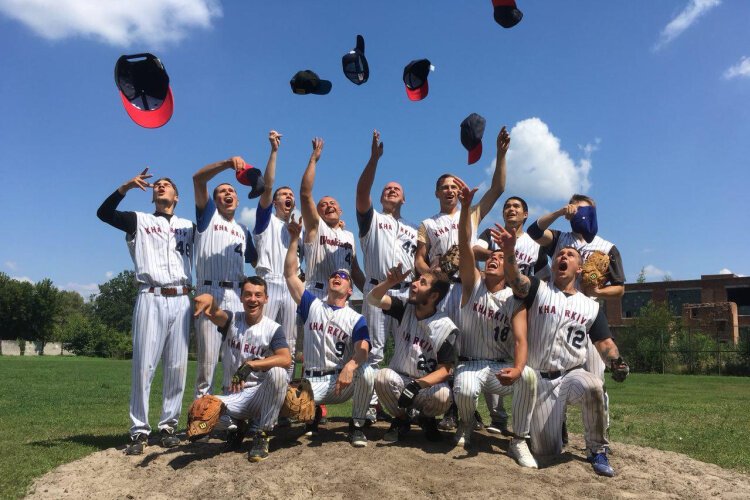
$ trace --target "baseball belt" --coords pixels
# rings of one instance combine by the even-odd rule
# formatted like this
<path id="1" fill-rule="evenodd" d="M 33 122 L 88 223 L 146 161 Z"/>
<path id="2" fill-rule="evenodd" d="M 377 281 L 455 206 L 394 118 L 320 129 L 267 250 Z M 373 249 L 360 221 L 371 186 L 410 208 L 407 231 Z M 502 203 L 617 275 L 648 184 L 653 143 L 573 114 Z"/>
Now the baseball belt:
<path id="1" fill-rule="evenodd" d="M 203 283 L 204 286 L 218 286 L 224 288 L 240 288 L 240 282 L 226 281 L 218 281 L 204 280 Z"/>
<path id="2" fill-rule="evenodd" d="M 459 356 L 458 360 L 463 362 L 478 361 L 487 361 L 491 362 L 506 363 L 505 359 L 501 358 L 491 359 L 484 358 L 482 359 Z"/>
<path id="3" fill-rule="evenodd" d="M 186 295 L 190 293 L 190 287 L 184 286 L 180 287 L 152 287 L 148 288 L 148 292 L 156 295 L 167 296 L 173 296 Z"/>
<path id="4" fill-rule="evenodd" d="M 304 371 L 306 377 L 320 377 L 337 374 L 341 372 L 343 370 L 339 369 L 336 369 L 332 370 L 323 371 L 309 370 L 305 370 L 305 373 Z"/>
<path id="5" fill-rule="evenodd" d="M 579 369 L 582 369 L 582 366 L 578 366 L 568 370 L 558 371 L 554 371 L 540 372 L 541 378 L 549 380 L 554 380 L 569 372 Z"/>

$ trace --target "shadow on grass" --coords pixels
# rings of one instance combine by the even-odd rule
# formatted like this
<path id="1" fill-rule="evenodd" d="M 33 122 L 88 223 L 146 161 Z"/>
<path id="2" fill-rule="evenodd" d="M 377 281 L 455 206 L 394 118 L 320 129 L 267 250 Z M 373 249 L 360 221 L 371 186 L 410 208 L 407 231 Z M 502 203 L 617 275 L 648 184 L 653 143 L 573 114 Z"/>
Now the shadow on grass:
<path id="1" fill-rule="evenodd" d="M 103 450 L 120 446 L 124 446 L 128 440 L 127 436 L 121 434 L 111 435 L 100 435 L 82 434 L 80 435 L 70 436 L 62 438 L 31 442 L 30 445 L 45 448 L 54 448 L 67 443 L 74 443 L 95 448 L 99 450 Z"/>

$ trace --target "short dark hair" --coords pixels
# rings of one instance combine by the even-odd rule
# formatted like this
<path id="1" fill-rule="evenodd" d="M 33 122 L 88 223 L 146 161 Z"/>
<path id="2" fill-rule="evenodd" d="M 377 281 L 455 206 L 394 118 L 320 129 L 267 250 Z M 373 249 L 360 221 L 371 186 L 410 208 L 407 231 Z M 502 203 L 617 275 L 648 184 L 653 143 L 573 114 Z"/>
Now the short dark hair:
<path id="1" fill-rule="evenodd" d="M 443 277 L 437 274 L 429 273 L 424 274 L 431 276 L 433 280 L 430 289 L 430 293 L 438 292 L 438 297 L 435 303 L 436 305 L 440 303 L 445 297 L 448 293 L 450 289 L 450 282 Z"/>
<path id="2" fill-rule="evenodd" d="M 180 196 L 179 195 L 179 192 L 177 187 L 173 180 L 171 178 L 167 177 L 162 177 L 156 180 L 151 184 L 154 185 L 161 181 L 166 181 L 170 183 L 175 191 L 176 195 Z"/>
<path id="3" fill-rule="evenodd" d="M 528 205 L 526 201 L 522 198 L 518 196 L 512 196 L 508 198 L 507 198 L 503 206 L 503 210 L 509 201 L 514 200 L 518 200 L 521 204 L 523 208 L 524 212 L 528 212 Z"/>
<path id="4" fill-rule="evenodd" d="M 293 192 L 292 188 L 288 186 L 281 186 L 274 191 L 272 199 L 274 202 L 276 199 L 276 197 L 279 191 L 283 189 L 287 189 Z"/>
<path id="5" fill-rule="evenodd" d="M 249 276 L 251 277 L 246 277 L 242 284 L 241 291 L 244 291 L 244 286 L 247 284 L 251 284 L 257 286 L 262 286 L 264 290 L 264 294 L 268 296 L 267 287 L 267 282 L 262 278 L 258 276 Z"/>
<path id="6" fill-rule="evenodd" d="M 450 177 L 452 178 L 456 178 L 457 176 L 451 173 L 446 173 L 444 174 L 443 174 L 437 179 L 435 189 L 437 190 L 439 189 L 441 185 L 443 180 Z"/>
<path id="7" fill-rule="evenodd" d="M 229 185 L 229 186 L 234 188 L 234 186 L 230 183 L 221 183 L 214 188 L 212 196 L 212 199 L 216 200 L 216 198 L 218 194 L 219 187 L 220 187 L 223 185 Z"/>
<path id="8" fill-rule="evenodd" d="M 583 256 L 579 249 L 571 245 L 566 245 L 559 249 L 555 255 L 555 257 L 563 250 L 567 249 L 571 249 L 575 251 L 578 254 L 580 263 L 582 266 L 583 262 Z"/>
<path id="9" fill-rule="evenodd" d="M 584 202 L 588 203 L 592 206 L 596 206 L 596 204 L 592 197 L 580 194 L 573 194 L 569 200 L 569 204 L 574 204 L 578 202 Z"/>

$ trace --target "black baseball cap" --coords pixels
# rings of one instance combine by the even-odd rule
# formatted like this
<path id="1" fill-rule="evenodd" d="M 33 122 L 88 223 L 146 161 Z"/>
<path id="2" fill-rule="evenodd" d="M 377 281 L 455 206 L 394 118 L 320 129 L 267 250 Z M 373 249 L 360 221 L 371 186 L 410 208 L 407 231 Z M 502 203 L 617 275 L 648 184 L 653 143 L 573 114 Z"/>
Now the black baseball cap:
<path id="1" fill-rule="evenodd" d="M 265 181 L 261 172 L 252 166 L 246 164 L 243 170 L 235 172 L 236 179 L 242 184 L 246 186 L 250 186 L 251 190 L 248 194 L 248 198 L 251 199 L 257 198 L 265 192 Z"/>
<path id="2" fill-rule="evenodd" d="M 496 22 L 505 28 L 511 28 L 520 22 L 523 17 L 523 13 L 518 9 L 515 0 L 491 0 L 494 8 L 494 18 Z"/>
<path id="3" fill-rule="evenodd" d="M 403 73 L 403 80 L 406 87 L 406 93 L 410 100 L 417 101 L 424 99 L 428 94 L 429 88 L 427 78 L 432 67 L 430 61 L 426 59 L 414 60 L 407 64 Z"/>
<path id="4" fill-rule="evenodd" d="M 172 92 L 169 83 L 169 78 L 163 65 L 157 57 L 149 53 L 123 55 L 117 60 L 115 68 L 115 81 L 119 91 L 123 105 L 130 118 L 137 124 L 146 128 L 159 128 L 168 122 L 172 116 L 174 104 Z"/>
<path id="5" fill-rule="evenodd" d="M 342 61 L 343 71 L 346 77 L 353 83 L 357 85 L 361 85 L 367 81 L 369 77 L 369 66 L 364 54 L 365 50 L 365 46 L 364 39 L 361 35 L 357 35 L 356 47 L 342 57 Z"/>
<path id="6" fill-rule="evenodd" d="M 329 81 L 320 79 L 316 73 L 310 70 L 305 70 L 303 71 L 298 71 L 290 81 L 290 83 L 293 93 L 301 95 L 313 94 L 320 95 L 327 95 L 331 90 L 333 84 Z"/>
<path id="7" fill-rule="evenodd" d="M 481 158 L 482 152 L 482 138 L 485 130 L 486 120 L 480 115 L 476 113 L 472 113 L 462 121 L 460 126 L 461 132 L 461 143 L 468 151 L 468 164 L 472 164 L 476 162 Z"/>

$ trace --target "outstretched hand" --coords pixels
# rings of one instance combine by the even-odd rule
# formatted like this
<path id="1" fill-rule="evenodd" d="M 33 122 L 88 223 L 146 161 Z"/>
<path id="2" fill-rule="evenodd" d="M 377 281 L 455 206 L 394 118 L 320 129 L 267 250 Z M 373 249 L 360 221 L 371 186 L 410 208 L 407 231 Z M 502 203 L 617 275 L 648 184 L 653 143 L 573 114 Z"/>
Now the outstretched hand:
<path id="1" fill-rule="evenodd" d="M 287 229 L 290 235 L 290 240 L 295 241 L 299 238 L 302 231 L 302 219 L 301 215 L 299 221 L 295 221 L 294 214 L 291 214 L 290 220 L 287 225 Z"/>
<path id="2" fill-rule="evenodd" d="M 402 264 L 398 264 L 398 265 L 392 268 L 387 271 L 386 280 L 390 285 L 394 285 L 403 282 L 407 278 L 411 271 L 402 271 Z"/>
<path id="3" fill-rule="evenodd" d="M 475 195 L 479 188 L 474 188 L 470 189 L 467 185 L 463 184 L 458 196 L 460 201 L 462 205 L 471 206 L 473 199 Z"/>
<path id="4" fill-rule="evenodd" d="M 202 314 L 205 314 L 208 318 L 212 317 L 213 298 L 211 294 L 202 294 L 195 297 L 194 302 L 194 317 L 197 318 Z"/>
<path id="5" fill-rule="evenodd" d="M 510 143 L 510 135 L 507 130 L 505 126 L 503 126 L 500 131 L 497 137 L 497 147 L 498 153 L 504 155 L 508 151 Z"/>
<path id="6" fill-rule="evenodd" d="M 152 188 L 152 184 L 146 180 L 154 175 L 148 173 L 149 168 L 147 166 L 141 173 L 136 176 L 125 183 L 122 187 L 125 192 L 129 190 L 137 187 L 144 191 L 148 188 Z"/>
<path id="7" fill-rule="evenodd" d="M 269 136 L 268 138 L 271 146 L 271 150 L 274 152 L 278 151 L 278 150 L 282 136 L 283 135 L 274 130 L 269 131 Z"/>
<path id="8" fill-rule="evenodd" d="M 507 256 L 515 251 L 516 237 L 515 232 L 509 232 L 503 227 L 496 223 L 495 224 L 495 228 L 491 228 L 490 231 L 491 236 L 494 242 L 503 249 Z"/>
<path id="9" fill-rule="evenodd" d="M 375 159 L 379 159 L 383 154 L 383 142 L 380 141 L 380 134 L 377 130 L 373 130 L 373 135 L 371 149 L 371 157 Z"/>
<path id="10" fill-rule="evenodd" d="M 319 137 L 315 137 L 312 141 L 312 145 L 313 151 L 311 156 L 311 160 L 312 159 L 317 162 L 320 158 L 323 149 L 324 143 L 323 139 Z"/>

